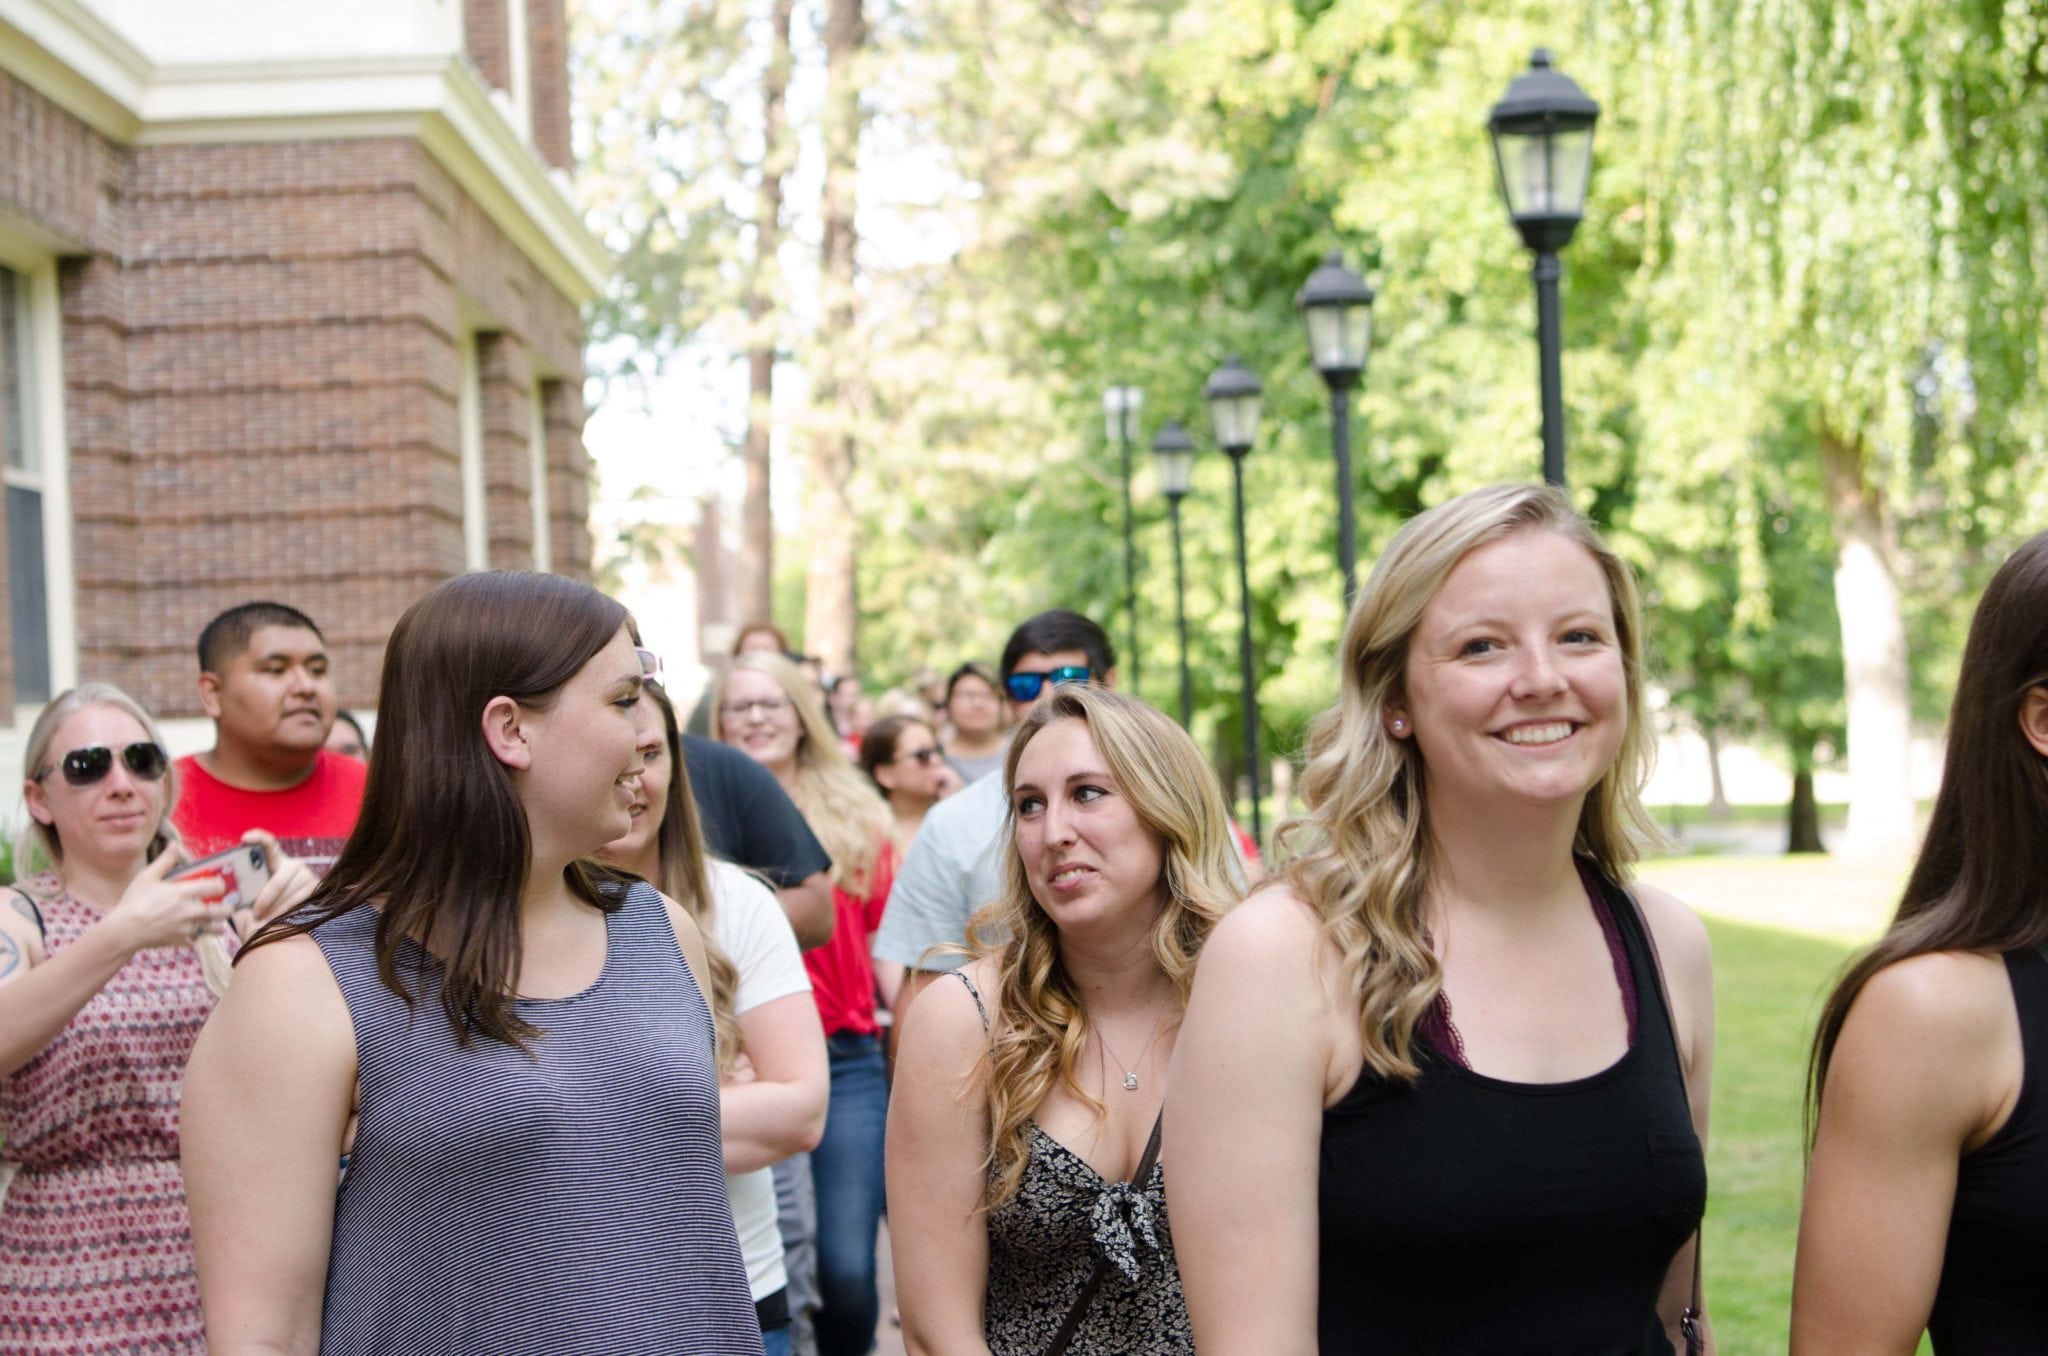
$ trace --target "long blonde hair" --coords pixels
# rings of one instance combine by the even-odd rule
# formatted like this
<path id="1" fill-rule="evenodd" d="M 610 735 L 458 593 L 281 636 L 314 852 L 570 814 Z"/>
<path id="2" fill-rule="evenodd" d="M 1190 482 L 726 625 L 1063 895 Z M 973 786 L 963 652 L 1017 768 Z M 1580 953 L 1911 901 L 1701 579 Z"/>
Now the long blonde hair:
<path id="1" fill-rule="evenodd" d="M 780 656 L 756 652 L 735 657 L 713 688 L 712 713 L 721 739 L 725 738 L 723 708 L 731 672 L 744 670 L 762 673 L 774 680 L 790 703 L 800 723 L 791 798 L 832 860 L 833 883 L 853 896 L 866 896 L 879 849 L 894 825 L 887 803 L 847 757 L 801 669 Z"/>
<path id="2" fill-rule="evenodd" d="M 1005 760 L 1005 793 L 1013 791 L 1020 757 L 1035 736 L 1057 720 L 1083 720 L 1111 774 L 1139 820 L 1162 840 L 1161 909 L 1152 933 L 1152 955 L 1173 987 L 1177 1008 L 1184 1011 L 1200 950 L 1212 929 L 1242 893 L 1227 812 L 1215 775 L 1187 734 L 1172 720 L 1141 701 L 1096 686 L 1061 685 L 1018 727 Z M 993 1209 L 1017 1194 L 1029 1156 L 1032 1116 L 1057 1083 L 1103 1115 L 1102 1104 L 1081 1086 L 1075 1072 L 1089 1033 L 1086 1009 L 1062 962 L 1057 927 L 1032 895 L 1015 835 L 1013 808 L 1007 813 L 1001 893 L 968 922 L 968 945 L 974 956 L 995 958 L 999 1019 L 991 1034 L 987 1087 L 991 1130 L 987 1207 Z"/>
<path id="3" fill-rule="evenodd" d="M 1341 952 L 1344 977 L 1359 1001 L 1364 1062 L 1377 1077 L 1408 1082 L 1420 1074 L 1414 1055 L 1414 1029 L 1442 986 L 1441 968 L 1424 937 L 1430 839 L 1425 807 L 1425 765 L 1415 740 L 1394 740 L 1382 724 L 1388 705 L 1402 700 L 1410 640 L 1425 610 L 1454 568 L 1473 550 L 1523 530 L 1551 531 L 1585 548 L 1606 580 L 1624 673 L 1627 718 L 1617 758 L 1584 800 L 1573 848 L 1616 882 L 1625 881 L 1643 843 L 1661 839 L 1640 800 L 1655 747 L 1644 711 L 1639 605 L 1632 573 L 1556 486 L 1507 484 L 1480 488 L 1418 515 L 1396 533 L 1355 602 L 1340 644 L 1340 700 L 1312 726 L 1302 784 L 1308 814 L 1282 827 L 1286 881 L 1321 917 L 1325 931 Z"/>
<path id="4" fill-rule="evenodd" d="M 111 684 L 90 681 L 59 694 L 45 706 L 30 730 L 23 753 L 24 775 L 32 779 L 47 771 L 51 743 L 59 726 L 77 712 L 96 706 L 112 707 L 133 717 L 153 743 L 165 748 L 162 732 L 150 714 L 131 695 Z M 53 871 L 62 876 L 63 847 L 54 825 L 45 825 L 26 812 L 13 848 L 14 887 L 44 903 L 51 897 L 41 876 Z M 232 965 L 216 929 L 205 929 L 191 944 L 200 961 L 206 984 L 217 997 L 225 992 Z M 151 860 L 180 840 L 171 819 L 181 785 L 174 762 L 167 771 L 162 815 L 144 855 Z"/>

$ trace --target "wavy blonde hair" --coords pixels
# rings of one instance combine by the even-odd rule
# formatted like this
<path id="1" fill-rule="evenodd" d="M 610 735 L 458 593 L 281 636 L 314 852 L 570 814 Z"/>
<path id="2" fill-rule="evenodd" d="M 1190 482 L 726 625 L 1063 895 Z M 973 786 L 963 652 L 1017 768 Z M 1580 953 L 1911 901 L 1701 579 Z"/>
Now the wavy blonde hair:
<path id="1" fill-rule="evenodd" d="M 723 708 L 731 672 L 750 671 L 764 674 L 776 681 L 798 717 L 799 731 L 791 798 L 832 860 L 832 882 L 853 896 L 866 897 L 879 848 L 894 825 L 887 803 L 846 755 L 803 671 L 781 656 L 757 652 L 735 657 L 713 687 L 712 714 L 721 739 L 725 739 Z"/>
<path id="2" fill-rule="evenodd" d="M 1061 685 L 1018 726 L 1004 765 L 1006 795 L 1014 790 L 1020 756 L 1035 736 L 1056 721 L 1083 720 L 1118 788 L 1141 822 L 1162 841 L 1161 910 L 1152 933 L 1152 955 L 1173 986 L 1177 1007 L 1184 1011 L 1200 950 L 1215 925 L 1241 895 L 1240 876 L 1223 796 L 1214 773 L 1187 734 L 1174 721 L 1138 699 L 1095 686 Z M 1057 1083 L 1102 1115 L 1105 1109 L 1076 1079 L 1078 1061 L 1089 1034 L 1087 1012 L 1062 962 L 1057 928 L 1033 895 L 1017 848 L 1014 807 L 1007 814 L 1001 894 L 972 917 L 967 928 L 968 948 L 977 958 L 994 957 L 997 970 L 997 1016 L 986 1061 L 991 1134 L 987 1207 L 992 1210 L 1017 1194 L 1030 1153 L 1029 1132 L 1034 1113 Z"/>
<path id="3" fill-rule="evenodd" d="M 1424 905 L 1429 886 L 1430 837 L 1424 795 L 1426 768 L 1416 741 L 1392 739 L 1383 724 L 1388 705 L 1402 700 L 1410 642 L 1424 612 L 1454 568 L 1473 550 L 1522 531 L 1551 531 L 1585 548 L 1606 579 L 1624 675 L 1627 718 L 1616 761 L 1584 799 L 1573 848 L 1617 883 L 1626 880 L 1643 844 L 1662 840 L 1639 798 L 1650 771 L 1655 739 L 1644 720 L 1640 614 L 1633 574 L 1557 486 L 1504 484 L 1475 490 L 1416 516 L 1393 537 L 1353 606 L 1340 645 L 1340 700 L 1312 726 L 1302 787 L 1308 813 L 1281 828 L 1286 883 L 1316 911 L 1341 954 L 1344 978 L 1357 999 L 1365 1065 L 1378 1077 L 1410 1083 L 1420 1074 L 1414 1055 L 1415 1027 L 1442 987 L 1442 969 L 1425 939 Z"/>
<path id="4" fill-rule="evenodd" d="M 125 691 L 108 683 L 88 682 L 57 695 L 43 709 L 29 731 L 23 754 L 24 776 L 31 779 L 50 770 L 50 745 L 59 726 L 77 712 L 96 706 L 115 708 L 133 717 L 153 743 L 166 748 L 162 732 L 151 715 Z M 42 902 L 50 897 L 36 877 L 52 870 L 62 877 L 63 846 L 54 825 L 45 825 L 26 813 L 13 848 L 14 887 Z M 225 993 L 232 967 L 226 948 L 216 929 L 207 929 L 190 944 L 200 960 L 205 982 L 216 997 Z M 181 786 L 174 761 L 168 766 L 162 815 L 145 853 L 151 860 L 180 839 L 171 820 Z"/>

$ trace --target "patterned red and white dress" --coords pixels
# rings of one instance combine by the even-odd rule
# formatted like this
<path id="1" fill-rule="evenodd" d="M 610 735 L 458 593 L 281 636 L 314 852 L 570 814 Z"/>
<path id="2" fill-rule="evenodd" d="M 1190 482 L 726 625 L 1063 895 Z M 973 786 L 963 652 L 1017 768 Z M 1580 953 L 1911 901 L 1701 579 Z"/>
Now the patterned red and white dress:
<path id="1" fill-rule="evenodd" d="M 140 951 L 123 966 L 40 1054 L 0 1084 L 0 1125 L 6 1157 L 22 1165 L 0 1202 L 0 1351 L 10 1356 L 79 1356 L 122 1353 L 205 1353 L 206 1348 L 179 1157 L 178 1114 L 183 1071 L 197 1036 L 214 1003 L 195 951 L 183 946 Z M 49 876 L 38 879 L 46 961 L 73 943 L 100 916 Z"/>

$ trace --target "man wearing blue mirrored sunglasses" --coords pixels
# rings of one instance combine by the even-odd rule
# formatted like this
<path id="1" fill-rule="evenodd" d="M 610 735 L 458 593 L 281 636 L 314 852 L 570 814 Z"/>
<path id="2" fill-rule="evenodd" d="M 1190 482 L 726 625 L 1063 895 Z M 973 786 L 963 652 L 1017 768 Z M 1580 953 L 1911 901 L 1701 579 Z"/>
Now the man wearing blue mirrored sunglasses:
<path id="1" fill-rule="evenodd" d="M 898 870 L 872 951 L 875 958 L 909 967 L 894 1006 L 899 1036 L 902 1016 L 925 982 L 962 963 L 959 955 L 927 955 L 936 946 L 964 944 L 967 918 L 998 893 L 999 844 L 1007 811 L 1001 767 L 937 803 L 928 813 Z M 1103 629 L 1077 612 L 1057 608 L 1032 617 L 1014 630 L 1001 657 L 1000 676 L 1012 725 L 1022 719 L 1054 686 L 1072 681 L 1114 686 L 1114 648 Z"/>

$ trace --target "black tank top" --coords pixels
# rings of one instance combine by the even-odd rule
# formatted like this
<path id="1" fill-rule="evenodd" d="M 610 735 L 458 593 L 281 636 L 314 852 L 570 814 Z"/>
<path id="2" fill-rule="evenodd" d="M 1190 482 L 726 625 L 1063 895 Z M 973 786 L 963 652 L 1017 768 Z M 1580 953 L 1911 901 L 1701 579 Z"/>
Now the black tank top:
<path id="1" fill-rule="evenodd" d="M 2020 1092 L 2007 1122 L 1987 1143 L 1961 1159 L 1942 1272 L 1928 1331 L 1938 1356 L 2001 1356 L 2048 1351 L 2048 963 L 2039 952 L 2025 951 L 2004 956 L 2020 1026 L 2024 1067 Z"/>
<path id="2" fill-rule="evenodd" d="M 1664 1356 L 1672 1350 L 1655 1313 L 1656 1298 L 1672 1259 L 1700 1222 L 1706 1195 L 1705 1162 L 1691 1123 L 1672 1027 L 1635 905 L 1613 886 L 1598 882 L 1619 928 L 1640 1002 L 1634 1040 L 1618 1062 L 1591 1077 L 1555 1084 L 1513 1084 L 1464 1069 L 1419 1040 L 1420 1078 L 1411 1086 L 1374 1078 L 1368 1070 L 1339 1103 L 1324 1112 L 1319 1173 L 1320 1216 L 1319 1337 L 1322 1356 L 1356 1353 L 1569 1352 L 1576 1356 Z"/>

